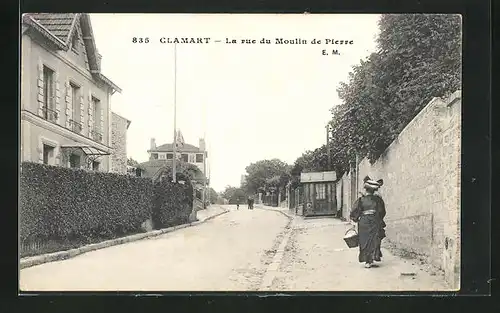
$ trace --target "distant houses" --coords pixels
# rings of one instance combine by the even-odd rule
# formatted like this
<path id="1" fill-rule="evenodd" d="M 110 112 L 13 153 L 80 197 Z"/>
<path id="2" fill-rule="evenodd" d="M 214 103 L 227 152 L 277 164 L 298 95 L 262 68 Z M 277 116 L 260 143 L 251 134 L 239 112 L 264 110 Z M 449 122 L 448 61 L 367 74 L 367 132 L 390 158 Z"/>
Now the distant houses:
<path id="1" fill-rule="evenodd" d="M 207 173 L 206 160 L 208 157 L 208 153 L 206 149 L 205 140 L 200 138 L 198 147 L 190 144 L 185 143 L 180 147 L 176 149 L 177 158 L 187 163 L 192 164 L 198 167 L 203 174 L 207 177 Z M 155 160 L 172 160 L 174 157 L 173 144 L 169 143 L 157 146 L 154 138 L 152 138 L 148 152 L 150 161 Z"/>
<path id="2" fill-rule="evenodd" d="M 204 198 L 208 200 L 206 188 L 209 183 L 207 175 L 207 165 L 208 151 L 207 153 L 204 139 L 199 139 L 199 147 L 186 143 L 184 143 L 176 149 L 177 159 L 176 167 L 178 173 L 182 172 L 189 175 L 194 188 L 196 197 L 200 200 Z M 174 155 L 173 144 L 164 144 L 157 146 L 154 138 L 152 138 L 150 144 L 150 149 L 147 151 L 149 155 L 149 160 L 139 164 L 136 168 L 130 167 L 129 172 L 133 174 L 135 173 L 139 176 L 146 177 L 157 180 L 164 176 L 168 176 L 172 175 L 172 170 Z"/>

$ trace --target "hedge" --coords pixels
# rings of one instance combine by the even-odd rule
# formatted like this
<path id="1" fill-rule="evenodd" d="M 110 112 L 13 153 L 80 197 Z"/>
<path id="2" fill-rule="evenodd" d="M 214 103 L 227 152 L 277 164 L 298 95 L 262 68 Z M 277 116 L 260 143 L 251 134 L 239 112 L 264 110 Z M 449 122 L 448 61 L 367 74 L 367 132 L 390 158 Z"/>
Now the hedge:
<path id="1" fill-rule="evenodd" d="M 21 257 L 34 254 L 58 251 L 143 231 L 141 226 L 143 222 L 152 218 L 155 229 L 188 223 L 193 204 L 193 188 L 188 178 L 178 174 L 186 184 L 172 183 L 170 178 L 155 184 L 149 179 L 111 173 L 95 172 L 78 169 L 72 169 L 45 165 L 37 163 L 23 162 L 21 166 L 20 185 L 20 202 L 19 209 L 21 249 Z M 35 243 L 37 248 L 31 248 Z"/>
<path id="2" fill-rule="evenodd" d="M 154 191 L 152 182 L 148 179 L 110 173 L 95 172 L 51 166 L 35 163 L 23 162 L 21 166 L 20 187 L 20 235 L 21 243 L 52 241 L 67 241 L 90 242 L 94 239 L 102 239 L 116 237 L 127 234 L 140 232 L 142 223 L 151 217 Z"/>
<path id="3" fill-rule="evenodd" d="M 193 188 L 190 181 L 186 180 L 184 184 L 174 183 L 169 179 L 166 179 L 154 184 L 154 190 L 153 212 L 152 216 L 154 229 L 165 228 L 189 222 L 189 216 L 192 211 L 193 203 Z"/>

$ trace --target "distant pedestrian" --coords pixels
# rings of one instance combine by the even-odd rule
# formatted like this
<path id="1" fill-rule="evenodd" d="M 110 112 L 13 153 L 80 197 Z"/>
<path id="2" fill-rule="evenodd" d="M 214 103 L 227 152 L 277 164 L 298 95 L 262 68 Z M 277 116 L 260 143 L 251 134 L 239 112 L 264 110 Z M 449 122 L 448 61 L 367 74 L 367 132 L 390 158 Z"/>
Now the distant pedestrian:
<path id="1" fill-rule="evenodd" d="M 250 201 L 250 206 L 253 211 L 254 208 L 254 200 L 252 197 Z"/>
<path id="2" fill-rule="evenodd" d="M 248 205 L 248 209 L 251 210 L 253 209 L 253 199 L 249 196 L 247 200 Z"/>
<path id="3" fill-rule="evenodd" d="M 237 210 L 239 210 L 239 201 L 237 204 Z"/>
<path id="4" fill-rule="evenodd" d="M 364 188 L 366 193 L 357 199 L 350 214 L 351 221 L 358 223 L 359 245 L 360 252 L 358 258 L 359 262 L 364 262 L 366 268 L 370 268 L 374 261 L 380 262 L 382 257 L 381 246 L 381 241 L 385 236 L 385 231 L 384 229 L 386 225 L 383 219 L 386 215 L 385 204 L 382 198 L 378 195 L 373 194 L 383 185 L 383 180 L 373 181 L 367 175 L 364 180 Z"/>

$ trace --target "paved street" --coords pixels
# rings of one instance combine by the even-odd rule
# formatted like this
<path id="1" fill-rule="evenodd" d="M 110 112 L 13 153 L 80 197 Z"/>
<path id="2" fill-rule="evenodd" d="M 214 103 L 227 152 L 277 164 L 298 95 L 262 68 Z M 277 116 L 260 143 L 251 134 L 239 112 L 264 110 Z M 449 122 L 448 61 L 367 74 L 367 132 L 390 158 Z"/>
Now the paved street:
<path id="1" fill-rule="evenodd" d="M 68 260 L 44 264 L 22 270 L 20 278 L 21 290 L 28 291 L 60 290 L 89 291 L 100 290 L 117 291 L 136 290 L 159 291 L 206 291 L 311 290 L 335 291 L 348 290 L 437 290 L 445 288 L 439 275 L 433 276 L 420 265 L 393 256 L 385 249 L 383 262 L 379 268 L 365 269 L 357 261 L 357 249 L 347 249 L 342 239 L 348 225 L 332 218 L 305 220 L 299 217 L 291 221 L 283 214 L 272 210 L 256 208 L 250 212 L 243 204 L 238 211 L 235 206 L 224 206 L 229 212 L 197 226 L 182 229 L 153 238 L 107 248 L 87 253 Z M 401 276 L 401 273 L 414 273 L 414 276 Z"/>

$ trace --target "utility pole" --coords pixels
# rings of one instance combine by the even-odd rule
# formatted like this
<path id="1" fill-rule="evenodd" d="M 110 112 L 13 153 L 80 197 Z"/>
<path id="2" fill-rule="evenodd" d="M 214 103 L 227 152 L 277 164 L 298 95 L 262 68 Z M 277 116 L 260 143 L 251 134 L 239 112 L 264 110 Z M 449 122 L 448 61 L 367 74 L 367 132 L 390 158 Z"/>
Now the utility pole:
<path id="1" fill-rule="evenodd" d="M 331 157 L 330 152 L 331 154 L 330 148 L 330 144 L 329 146 L 330 140 L 330 126 L 328 123 L 326 126 L 326 141 L 327 159 L 327 171 L 330 171 L 331 167 Z"/>
<path id="2" fill-rule="evenodd" d="M 207 172 L 206 155 L 207 157 L 206 148 L 206 143 L 205 141 L 205 146 L 203 152 L 203 193 L 202 195 L 203 207 L 206 208 L 207 190 Z M 206 138 L 202 139 L 205 140 L 205 139 Z"/>
<path id="3" fill-rule="evenodd" d="M 176 150 L 177 140 L 176 117 L 176 84 L 177 62 L 177 56 L 176 45 L 174 42 L 174 136 L 173 149 L 172 170 L 173 180 L 174 184 L 177 180 L 176 179 L 176 162 L 177 154 Z"/>

